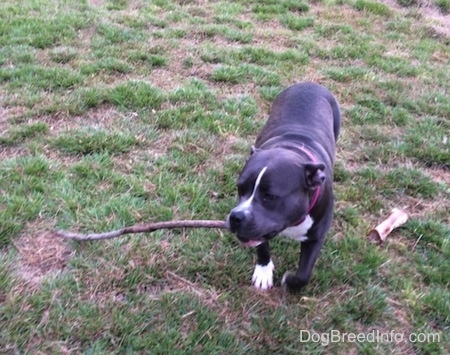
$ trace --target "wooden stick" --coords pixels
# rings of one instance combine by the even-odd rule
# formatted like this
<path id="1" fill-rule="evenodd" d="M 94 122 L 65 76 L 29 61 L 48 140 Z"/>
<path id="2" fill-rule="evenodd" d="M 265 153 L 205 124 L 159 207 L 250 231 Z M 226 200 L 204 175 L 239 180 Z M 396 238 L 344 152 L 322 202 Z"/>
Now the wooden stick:
<path id="1" fill-rule="evenodd" d="M 157 230 L 162 229 L 187 228 L 212 228 L 227 229 L 225 221 L 219 220 L 179 220 L 177 221 L 170 221 L 158 222 L 141 225 L 135 225 L 116 230 L 109 232 L 89 234 L 84 234 L 62 231 L 56 231 L 56 235 L 68 239 L 72 239 L 78 241 L 88 241 L 113 238 L 132 233 L 150 233 Z"/>

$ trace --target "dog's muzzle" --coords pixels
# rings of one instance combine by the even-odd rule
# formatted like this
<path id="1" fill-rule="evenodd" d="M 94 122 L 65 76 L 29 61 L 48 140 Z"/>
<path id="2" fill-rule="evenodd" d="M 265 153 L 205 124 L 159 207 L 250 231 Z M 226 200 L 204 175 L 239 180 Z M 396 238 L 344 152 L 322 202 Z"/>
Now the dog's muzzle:
<path id="1" fill-rule="evenodd" d="M 227 220 L 228 222 L 228 228 L 232 233 L 236 233 L 241 227 L 245 221 L 248 215 L 248 211 L 232 211 L 229 215 Z"/>

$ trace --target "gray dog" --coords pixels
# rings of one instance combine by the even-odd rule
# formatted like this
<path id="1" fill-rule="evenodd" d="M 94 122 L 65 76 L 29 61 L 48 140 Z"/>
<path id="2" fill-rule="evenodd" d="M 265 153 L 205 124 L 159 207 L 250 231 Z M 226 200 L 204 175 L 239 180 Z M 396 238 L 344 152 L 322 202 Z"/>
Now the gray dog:
<path id="1" fill-rule="evenodd" d="M 312 83 L 301 83 L 289 87 L 279 94 L 274 103 L 268 120 L 257 138 L 255 146 L 237 181 L 239 203 L 230 213 L 227 218 L 227 226 L 237 237 L 244 246 L 256 247 L 257 262 L 252 279 L 254 286 L 259 289 L 270 289 L 273 285 L 273 273 L 274 265 L 271 259 L 268 241 L 279 234 L 301 242 L 301 253 L 298 268 L 295 274 L 284 273 L 282 284 L 289 292 L 298 290 L 308 283 L 317 258 L 332 221 L 334 197 L 332 188 L 335 145 L 340 130 L 340 110 L 337 100 L 325 87 Z"/>

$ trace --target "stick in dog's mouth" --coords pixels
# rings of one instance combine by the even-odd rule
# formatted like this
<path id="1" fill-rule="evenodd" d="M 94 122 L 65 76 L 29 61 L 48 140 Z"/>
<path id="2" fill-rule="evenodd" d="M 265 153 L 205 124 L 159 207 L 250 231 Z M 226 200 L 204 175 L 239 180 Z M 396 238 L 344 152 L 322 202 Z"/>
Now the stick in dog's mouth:
<path id="1" fill-rule="evenodd" d="M 226 222 L 222 220 L 180 220 L 176 221 L 168 221 L 158 222 L 141 225 L 135 225 L 112 231 L 101 233 L 85 234 L 62 231 L 55 231 L 56 235 L 64 238 L 79 241 L 87 241 L 113 238 L 132 233 L 150 233 L 157 230 L 162 229 L 187 228 L 210 228 L 227 229 Z"/>

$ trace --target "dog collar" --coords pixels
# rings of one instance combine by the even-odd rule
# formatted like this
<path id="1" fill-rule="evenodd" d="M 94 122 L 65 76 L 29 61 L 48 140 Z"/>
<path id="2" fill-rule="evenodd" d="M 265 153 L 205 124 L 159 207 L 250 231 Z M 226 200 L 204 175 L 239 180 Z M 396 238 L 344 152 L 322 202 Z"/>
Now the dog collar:
<path id="1" fill-rule="evenodd" d="M 293 224 L 292 226 L 297 226 L 304 222 L 306 218 L 314 207 L 317 201 L 320 194 L 321 189 L 319 185 L 314 191 L 314 193 L 310 201 L 310 203 L 307 211 L 305 215 L 301 217 L 299 221 Z M 303 146 L 293 146 L 304 153 L 311 159 L 313 163 L 318 163 L 318 161 L 316 157 L 307 149 Z"/>

